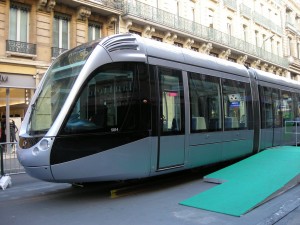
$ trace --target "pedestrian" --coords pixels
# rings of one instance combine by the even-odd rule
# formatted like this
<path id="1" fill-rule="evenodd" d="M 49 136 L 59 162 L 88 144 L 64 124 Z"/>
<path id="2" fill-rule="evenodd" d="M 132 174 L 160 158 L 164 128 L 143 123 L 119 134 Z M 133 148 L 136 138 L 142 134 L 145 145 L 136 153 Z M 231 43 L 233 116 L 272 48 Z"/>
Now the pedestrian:
<path id="1" fill-rule="evenodd" d="M 2 115 L 1 122 L 1 135 L 0 142 L 6 142 L 6 116 L 4 115 Z"/>
<path id="2" fill-rule="evenodd" d="M 17 142 L 16 135 L 16 134 L 18 131 L 18 129 L 16 125 L 15 126 L 15 122 L 13 119 L 10 123 L 10 142 Z M 11 153 L 14 154 L 15 152 L 15 144 L 13 143 L 11 143 L 12 150 Z"/>
<path id="3" fill-rule="evenodd" d="M 3 152 L 5 152 L 6 148 L 5 149 L 6 135 L 6 116 L 4 115 L 2 115 L 1 120 L 1 131 L 0 144 L 1 146 L 0 147 L 2 148 Z"/>
<path id="4" fill-rule="evenodd" d="M 15 122 L 13 119 L 10 123 L 10 141 L 13 142 L 17 142 L 16 135 L 16 134 L 18 131 L 18 129 L 16 125 L 15 126 Z"/>

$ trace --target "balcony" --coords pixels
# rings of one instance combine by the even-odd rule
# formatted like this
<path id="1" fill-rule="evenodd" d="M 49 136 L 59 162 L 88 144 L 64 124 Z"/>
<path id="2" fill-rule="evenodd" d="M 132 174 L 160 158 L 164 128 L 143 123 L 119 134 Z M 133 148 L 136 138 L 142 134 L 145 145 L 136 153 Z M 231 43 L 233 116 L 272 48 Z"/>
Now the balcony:
<path id="1" fill-rule="evenodd" d="M 11 40 L 6 40 L 6 51 L 8 55 L 14 55 L 24 57 L 35 58 L 36 56 L 36 44 Z"/>
<path id="2" fill-rule="evenodd" d="M 69 49 L 67 49 L 56 47 L 52 47 L 51 50 L 51 57 L 54 58 L 55 58 L 67 50 Z"/>
<path id="3" fill-rule="evenodd" d="M 298 25 L 295 19 L 294 17 L 294 19 L 289 16 L 286 18 L 286 23 L 285 27 L 290 29 L 296 33 L 300 33 L 300 22 Z"/>
<path id="4" fill-rule="evenodd" d="M 124 12 L 123 17 L 127 18 L 126 17 L 139 20 L 142 19 L 167 27 L 167 28 L 176 30 L 185 34 L 193 35 L 196 38 L 198 38 L 203 41 L 211 41 L 223 46 L 227 46 L 231 48 L 262 59 L 280 66 L 287 67 L 289 62 L 286 59 L 266 51 L 256 46 L 246 42 L 240 39 L 222 32 L 215 29 L 204 26 L 200 24 L 184 18 L 176 16 L 176 15 L 151 6 L 137 1 L 133 2 L 127 2 L 124 8 Z"/>
<path id="5" fill-rule="evenodd" d="M 244 52 L 250 55 L 263 59 L 267 61 L 281 66 L 286 67 L 288 66 L 288 62 L 286 59 L 267 51 L 250 43 L 248 43 L 240 39 L 222 32 L 209 28 L 207 39 L 214 41 L 223 45 L 228 46 L 239 51 Z"/>
<path id="6" fill-rule="evenodd" d="M 253 18 L 254 22 L 255 22 L 263 26 L 268 29 L 273 30 L 271 31 L 275 32 L 280 35 L 283 35 L 283 29 L 279 26 L 277 25 L 269 19 L 265 17 L 259 13 L 254 11 L 253 14 Z"/>
<path id="7" fill-rule="evenodd" d="M 235 0 L 224 0 L 224 2 L 225 6 L 226 6 L 234 10 L 235 12 L 237 9 L 237 1 Z"/>
<path id="8" fill-rule="evenodd" d="M 252 12 L 251 8 L 247 6 L 242 3 L 240 6 L 240 11 L 241 15 L 242 15 L 248 18 L 249 19 L 253 18 L 252 17 Z"/>

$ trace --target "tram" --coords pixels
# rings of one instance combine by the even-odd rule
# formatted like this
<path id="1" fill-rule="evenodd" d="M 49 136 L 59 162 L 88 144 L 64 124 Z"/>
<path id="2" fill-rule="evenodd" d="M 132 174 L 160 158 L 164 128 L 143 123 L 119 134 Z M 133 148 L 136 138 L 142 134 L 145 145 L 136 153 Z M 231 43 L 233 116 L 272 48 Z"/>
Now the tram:
<path id="1" fill-rule="evenodd" d="M 231 62 L 167 44 L 148 39 L 132 34 L 121 34 L 84 44 L 61 54 L 48 69 L 33 97 L 22 124 L 19 135 L 20 139 L 17 148 L 18 159 L 29 175 L 42 180 L 54 182 L 89 182 L 133 179 L 159 175 L 247 156 L 274 146 L 295 144 L 295 132 L 285 132 L 295 130 L 297 123 L 288 122 L 298 120 L 300 100 L 300 86 L 298 82 Z"/>

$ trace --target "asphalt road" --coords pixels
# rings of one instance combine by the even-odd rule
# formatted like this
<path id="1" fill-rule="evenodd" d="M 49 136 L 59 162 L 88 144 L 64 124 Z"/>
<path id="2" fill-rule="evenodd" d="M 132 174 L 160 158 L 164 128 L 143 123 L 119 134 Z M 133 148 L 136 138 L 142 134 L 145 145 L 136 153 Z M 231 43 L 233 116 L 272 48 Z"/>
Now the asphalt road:
<path id="1" fill-rule="evenodd" d="M 0 225 L 7 225 L 101 225 L 155 225 L 159 224 L 168 225 L 262 225 L 270 224 L 283 225 L 300 225 L 300 185 L 258 207 L 246 214 L 240 217 L 236 217 L 193 208 L 180 205 L 177 203 L 183 200 L 216 185 L 214 184 L 203 182 L 201 178 L 202 174 L 189 172 L 184 173 L 179 173 L 174 175 L 134 183 L 137 187 L 123 190 L 123 185 L 128 186 L 128 183 L 101 183 L 89 185 L 82 187 L 74 187 L 69 184 L 59 184 L 40 181 L 30 177 L 26 174 L 12 175 L 12 186 L 5 190 L 0 190 Z M 122 189 L 115 193 L 116 198 L 111 198 L 111 190 Z"/>

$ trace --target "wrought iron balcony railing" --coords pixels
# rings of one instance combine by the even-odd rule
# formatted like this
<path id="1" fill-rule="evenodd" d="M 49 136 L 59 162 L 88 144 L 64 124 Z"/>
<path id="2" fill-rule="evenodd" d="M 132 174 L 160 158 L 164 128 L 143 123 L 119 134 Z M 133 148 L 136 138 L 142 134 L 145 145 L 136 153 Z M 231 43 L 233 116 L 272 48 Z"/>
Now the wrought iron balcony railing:
<path id="1" fill-rule="evenodd" d="M 259 13 L 258 13 L 254 11 L 253 14 L 253 19 L 255 22 L 260 24 L 269 29 L 270 29 L 280 35 L 284 34 L 283 33 L 283 29 L 279 26 L 273 22 L 269 19 Z"/>
<path id="2" fill-rule="evenodd" d="M 286 27 L 290 27 L 288 26 L 293 27 L 291 28 L 298 32 L 300 32 L 300 24 L 295 21 L 295 19 L 292 19 L 289 15 L 286 19 Z"/>
<path id="3" fill-rule="evenodd" d="M 51 48 L 52 52 L 51 57 L 54 58 L 55 58 L 65 51 L 69 49 L 66 49 L 57 47 L 53 47 Z"/>
<path id="4" fill-rule="evenodd" d="M 11 40 L 7 40 L 6 43 L 6 51 L 20 53 L 32 55 L 36 55 L 36 44 Z"/>
<path id="5" fill-rule="evenodd" d="M 127 2 L 124 8 L 124 16 L 132 16 L 144 19 L 188 34 L 193 35 L 206 40 L 215 42 L 232 48 L 237 50 L 263 59 L 273 63 L 284 67 L 288 67 L 288 61 L 284 58 L 269 52 L 257 46 L 244 41 L 236 37 L 227 34 L 212 28 L 208 27 L 187 19 L 180 17 L 176 15 L 140 2 L 138 1 L 131 2 Z"/>
<path id="6" fill-rule="evenodd" d="M 224 4 L 228 7 L 233 8 L 231 9 L 237 10 L 237 1 L 235 0 L 224 0 Z"/>
<path id="7" fill-rule="evenodd" d="M 240 6 L 240 13 L 244 16 L 250 19 L 252 18 L 252 13 L 251 8 L 242 3 Z"/>

